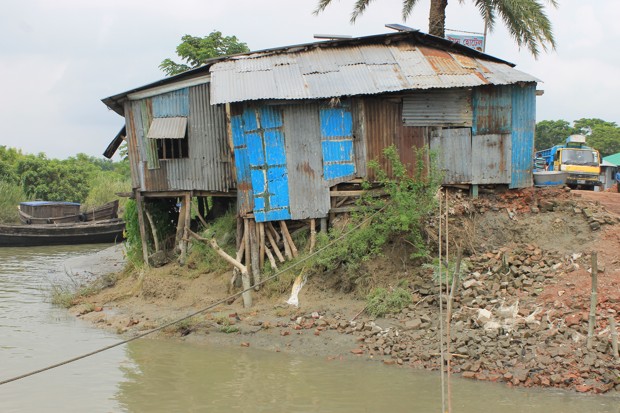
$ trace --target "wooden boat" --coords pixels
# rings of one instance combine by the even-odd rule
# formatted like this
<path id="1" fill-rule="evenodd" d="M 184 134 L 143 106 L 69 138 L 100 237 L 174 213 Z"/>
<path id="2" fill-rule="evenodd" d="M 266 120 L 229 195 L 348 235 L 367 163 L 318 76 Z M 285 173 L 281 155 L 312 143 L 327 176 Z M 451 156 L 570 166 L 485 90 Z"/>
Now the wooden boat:
<path id="1" fill-rule="evenodd" d="M 100 220 L 87 222 L 73 223 L 50 224 L 10 225 L 0 225 L 0 247 L 36 246 L 51 245 L 64 245 L 98 243 L 110 243 L 122 241 L 125 224 L 122 219 L 114 218 L 116 219 Z"/>
<path id="2" fill-rule="evenodd" d="M 35 224 L 52 224 L 73 223 L 106 220 L 117 218 L 118 210 L 118 199 L 93 209 L 80 212 L 80 203 L 41 201 L 23 202 L 18 206 L 19 216 L 21 222 L 28 225 Z"/>

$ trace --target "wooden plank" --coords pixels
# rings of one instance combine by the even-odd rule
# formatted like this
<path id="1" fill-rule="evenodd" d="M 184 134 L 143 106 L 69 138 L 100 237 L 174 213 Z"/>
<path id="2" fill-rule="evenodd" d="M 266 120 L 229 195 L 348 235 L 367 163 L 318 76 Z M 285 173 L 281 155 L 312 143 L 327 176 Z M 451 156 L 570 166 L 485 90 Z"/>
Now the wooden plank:
<path id="1" fill-rule="evenodd" d="M 285 240 L 285 245 L 288 244 L 291 253 L 294 258 L 298 257 L 298 251 L 296 247 L 288 230 L 288 228 L 285 221 L 280 221 L 280 225 L 283 236 Z"/>
<path id="2" fill-rule="evenodd" d="M 140 233 L 142 246 L 143 259 L 146 266 L 149 267 L 148 257 L 149 255 L 148 250 L 148 246 L 146 238 L 146 234 L 145 225 L 143 214 L 143 204 L 142 197 L 139 191 L 136 189 L 135 194 L 137 211 L 139 226 Z"/>

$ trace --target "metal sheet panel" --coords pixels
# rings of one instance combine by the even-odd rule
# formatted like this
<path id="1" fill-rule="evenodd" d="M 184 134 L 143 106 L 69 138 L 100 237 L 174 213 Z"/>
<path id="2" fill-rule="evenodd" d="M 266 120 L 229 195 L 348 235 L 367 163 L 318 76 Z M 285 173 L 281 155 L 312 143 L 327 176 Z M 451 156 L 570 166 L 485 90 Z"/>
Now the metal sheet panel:
<path id="1" fill-rule="evenodd" d="M 512 103 L 511 90 L 511 86 L 486 86 L 484 87 L 478 87 L 473 89 L 473 118 L 472 133 L 475 135 L 498 134 L 503 134 L 510 133 L 511 129 Z"/>
<path id="2" fill-rule="evenodd" d="M 253 195 L 253 209 L 255 220 L 259 222 L 291 219 L 289 192 L 289 182 L 287 170 L 286 150 L 284 141 L 282 111 L 278 106 L 245 107 L 242 114 L 234 116 L 232 124 L 236 163 L 242 179 L 246 179 L 248 175 Z M 245 151 L 240 157 L 237 148 Z"/>
<path id="3" fill-rule="evenodd" d="M 510 188 L 520 188 L 532 186 L 532 160 L 534 148 L 534 138 L 536 109 L 535 82 L 523 85 L 512 85 L 512 154 L 511 177 Z"/>
<path id="4" fill-rule="evenodd" d="M 437 160 L 439 168 L 443 171 L 444 175 L 443 184 L 468 184 L 472 183 L 472 140 L 470 128 L 455 128 L 453 129 L 438 129 L 431 133 L 430 145 L 432 150 L 437 152 Z"/>
<path id="5" fill-rule="evenodd" d="M 150 139 L 182 139 L 186 137 L 187 123 L 187 117 L 170 117 L 168 118 L 154 118 L 150 126 L 147 136 Z"/>
<path id="6" fill-rule="evenodd" d="M 423 148 L 428 144 L 429 128 L 425 127 L 410 127 L 402 125 L 402 100 L 395 98 L 385 97 L 381 98 L 363 98 L 363 104 L 364 132 L 366 159 L 378 161 L 381 168 L 387 172 L 388 176 L 392 176 L 392 165 L 386 161 L 383 155 L 383 150 L 390 145 L 395 145 L 398 150 L 401 162 L 407 166 L 409 174 L 413 175 L 417 160 L 413 148 Z M 376 179 L 376 172 L 369 168 L 365 175 L 371 181 Z"/>
<path id="7" fill-rule="evenodd" d="M 288 105 L 283 107 L 284 132 L 287 157 L 287 170 L 290 184 L 289 189 L 291 218 L 297 220 L 315 218 L 323 218 L 327 216 L 330 208 L 330 202 L 329 187 L 322 177 L 323 164 L 322 159 L 322 150 L 320 138 L 319 104 L 305 104 L 303 105 Z"/>
<path id="8" fill-rule="evenodd" d="M 245 135 L 242 114 L 231 116 L 231 131 L 233 144 L 237 186 L 237 208 L 240 215 L 244 215 L 252 212 L 254 205 L 254 198 L 251 181 L 249 157 L 247 144 Z"/>
<path id="9" fill-rule="evenodd" d="M 472 138 L 472 184 L 509 184 L 511 181 L 511 134 L 493 134 L 491 135 L 474 135 Z"/>
<path id="10" fill-rule="evenodd" d="M 449 90 L 444 90 L 422 91 L 409 94 L 403 98 L 403 108 L 402 117 L 404 125 L 409 126 L 471 126 L 472 122 L 472 114 L 471 91 L 468 89 L 453 89 Z"/>
<path id="11" fill-rule="evenodd" d="M 215 63 L 210 68 L 212 76 L 212 104 L 267 99 L 316 99 L 349 95 L 376 94 L 385 92 L 418 89 L 464 88 L 493 84 L 512 84 L 520 82 L 537 82 L 536 78 L 514 69 L 507 64 L 418 45 L 414 41 L 402 41 L 386 44 L 363 44 L 355 45 L 345 44 L 331 48 L 292 48 L 275 52 L 254 53 Z"/>
<path id="12" fill-rule="evenodd" d="M 138 140 L 137 121 L 140 121 L 139 114 L 136 114 L 133 109 L 133 105 L 127 101 L 124 105 L 124 114 L 126 122 L 126 135 L 128 155 L 129 160 L 132 184 L 132 188 L 141 188 L 140 181 L 140 172 L 141 168 L 139 167 L 141 160 L 139 153 Z M 136 115 L 138 118 L 136 121 Z"/>
<path id="13" fill-rule="evenodd" d="M 353 120 L 350 102 L 344 102 L 338 107 L 324 107 L 320 109 L 319 114 L 320 130 L 323 164 L 323 177 L 332 185 L 354 177 L 356 172 L 354 151 L 353 134 Z"/>
<path id="14" fill-rule="evenodd" d="M 152 97 L 153 116 L 157 118 L 168 117 L 186 117 L 189 113 L 189 88 L 184 88 L 172 92 L 166 93 Z"/>

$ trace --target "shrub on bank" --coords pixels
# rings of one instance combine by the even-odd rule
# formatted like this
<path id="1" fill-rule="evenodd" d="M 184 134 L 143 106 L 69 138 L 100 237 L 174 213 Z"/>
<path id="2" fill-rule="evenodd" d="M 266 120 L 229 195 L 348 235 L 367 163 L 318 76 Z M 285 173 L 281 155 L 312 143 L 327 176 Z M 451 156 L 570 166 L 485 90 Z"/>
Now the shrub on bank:
<path id="1" fill-rule="evenodd" d="M 26 200 L 26 196 L 20 186 L 16 184 L 3 181 L 0 181 L 0 199 L 0 223 L 15 223 L 19 222 L 17 207 L 19 203 Z"/>

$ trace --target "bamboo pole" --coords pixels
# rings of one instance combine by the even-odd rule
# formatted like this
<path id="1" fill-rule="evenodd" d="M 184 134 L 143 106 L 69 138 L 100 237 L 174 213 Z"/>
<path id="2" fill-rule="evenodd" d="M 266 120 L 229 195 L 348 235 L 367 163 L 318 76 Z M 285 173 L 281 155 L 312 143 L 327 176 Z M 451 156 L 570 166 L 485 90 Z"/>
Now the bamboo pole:
<path id="1" fill-rule="evenodd" d="M 451 381 L 451 333 L 450 329 L 451 309 L 451 305 L 449 302 L 448 295 L 450 290 L 449 271 L 450 273 L 449 262 L 449 203 L 449 191 L 446 187 L 445 192 L 445 220 L 446 242 L 445 240 L 446 250 L 445 255 L 448 266 L 446 270 L 446 296 L 447 300 L 446 323 L 446 335 L 447 367 L 446 365 L 447 373 L 447 412 L 452 413 L 451 392 L 452 394 Z M 456 275 L 453 275 L 453 282 L 456 277 Z"/>
<path id="2" fill-rule="evenodd" d="M 443 326 L 444 322 L 443 317 L 442 288 L 442 247 L 443 243 L 442 238 L 442 229 L 443 225 L 442 220 L 443 217 L 442 212 L 443 191 L 440 191 L 439 214 L 439 254 L 439 301 L 440 313 L 439 317 L 440 331 L 440 364 L 441 394 L 442 412 L 445 412 L 445 389 L 444 366 L 444 332 Z"/>
<path id="3" fill-rule="evenodd" d="M 250 249 L 249 251 L 251 259 L 252 284 L 257 291 L 260 287 L 258 284 L 260 283 L 260 272 L 259 247 L 257 238 L 257 224 L 253 219 L 249 219 L 249 227 Z"/>
<path id="4" fill-rule="evenodd" d="M 207 239 L 200 236 L 189 229 L 186 230 L 189 236 L 195 239 L 209 244 L 216 252 L 219 255 L 231 264 L 240 270 L 242 277 L 243 287 L 244 291 L 242 294 L 245 309 L 252 306 L 252 301 L 250 281 L 247 267 L 232 257 L 219 247 L 215 239 L 216 238 Z"/>
<path id="5" fill-rule="evenodd" d="M 248 275 L 251 268 L 251 258 L 250 247 L 251 243 L 250 239 L 249 220 L 248 218 L 244 218 L 244 232 L 245 254 L 245 260 L 244 258 L 245 265 L 248 269 Z M 245 290 L 245 285 L 244 288 Z"/>
<path id="6" fill-rule="evenodd" d="M 591 291 L 590 310 L 588 322 L 588 329 L 587 348 L 591 350 L 592 346 L 596 317 L 597 295 L 597 276 L 598 270 L 597 253 L 596 251 L 592 253 L 592 262 L 591 285 Z"/>
<path id="7" fill-rule="evenodd" d="M 283 236 L 285 238 L 289 245 L 291 253 L 294 258 L 298 257 L 298 251 L 295 245 L 289 232 L 285 221 L 280 221 L 280 225 Z"/>
<path id="8" fill-rule="evenodd" d="M 281 263 L 285 263 L 285 259 L 280 251 L 276 241 L 274 239 L 268 225 L 266 233 L 268 240 L 276 255 L 278 259 Z"/>
<path id="9" fill-rule="evenodd" d="M 609 319 L 609 326 L 611 335 L 612 347 L 612 355 L 615 359 L 616 361 L 620 361 L 620 357 L 618 347 L 618 333 L 616 329 L 616 324 L 614 316 L 612 315 Z"/>
<path id="10" fill-rule="evenodd" d="M 139 229 L 141 238 L 142 250 L 144 263 L 148 267 L 150 266 L 148 258 L 148 246 L 146 236 L 146 232 L 144 220 L 143 213 L 144 206 L 142 196 L 138 190 L 134 191 L 136 202 L 137 212 L 139 225 Z"/>
<path id="11" fill-rule="evenodd" d="M 181 202 L 181 206 L 179 212 L 178 220 L 177 225 L 175 241 L 175 245 L 177 245 L 180 249 L 180 243 L 183 236 L 183 230 L 186 204 L 185 202 Z"/>
<path id="12" fill-rule="evenodd" d="M 310 223 L 310 247 L 309 251 L 312 253 L 315 247 L 316 243 L 316 220 L 311 218 Z"/>
<path id="13" fill-rule="evenodd" d="M 187 254 L 188 240 L 189 236 L 188 231 L 190 230 L 191 220 L 191 196 L 188 192 L 184 197 L 183 205 L 185 205 L 183 219 L 183 236 L 181 240 L 180 246 L 181 252 L 179 259 L 179 263 L 181 266 L 185 265 L 187 258 Z M 182 219 L 179 217 L 179 221 Z"/>
<path id="14" fill-rule="evenodd" d="M 288 259 L 292 261 L 293 257 L 290 246 L 287 241 L 287 239 L 283 232 L 282 237 L 282 241 L 284 248 L 285 254 Z"/>
<path id="15" fill-rule="evenodd" d="M 245 250 L 245 234 L 243 234 L 241 240 L 236 243 L 239 245 L 236 254 L 236 259 L 238 262 L 242 262 Z M 236 280 L 240 275 L 240 270 L 235 266 L 233 269 L 233 274 L 231 278 L 230 287 L 230 291 L 234 290 L 234 285 L 236 281 Z"/>

